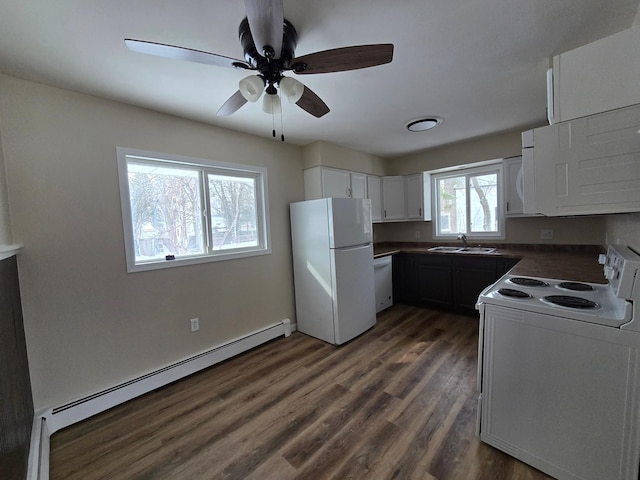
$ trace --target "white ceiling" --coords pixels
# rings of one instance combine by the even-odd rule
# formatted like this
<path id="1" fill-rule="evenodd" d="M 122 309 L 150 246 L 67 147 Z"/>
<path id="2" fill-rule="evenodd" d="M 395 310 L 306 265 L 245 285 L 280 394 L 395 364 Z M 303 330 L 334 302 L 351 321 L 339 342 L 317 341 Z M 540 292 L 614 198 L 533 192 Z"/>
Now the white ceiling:
<path id="1" fill-rule="evenodd" d="M 544 122 L 546 105 L 545 74 L 551 56 L 632 26 L 640 0 L 350 0 L 284 0 L 285 16 L 299 32 L 297 56 L 331 48 L 368 43 L 394 43 L 395 49 L 393 63 L 363 70 L 297 77 L 326 102 L 332 111 L 318 120 L 292 104 L 284 104 L 282 119 L 287 142 L 303 145 L 320 139 L 384 157 L 393 157 L 487 134 L 522 128 Z M 124 37 L 182 46 L 240 59 L 244 56 L 238 38 L 238 25 L 245 15 L 243 0 L 0 0 L 0 72 L 60 87 L 71 89 L 270 138 L 273 120 L 256 104 L 247 104 L 230 117 L 216 117 L 216 110 L 234 93 L 245 72 L 134 53 L 125 48 Z M 443 123 L 431 132 L 409 133 L 403 128 L 408 121 L 431 114 L 445 118 Z"/>

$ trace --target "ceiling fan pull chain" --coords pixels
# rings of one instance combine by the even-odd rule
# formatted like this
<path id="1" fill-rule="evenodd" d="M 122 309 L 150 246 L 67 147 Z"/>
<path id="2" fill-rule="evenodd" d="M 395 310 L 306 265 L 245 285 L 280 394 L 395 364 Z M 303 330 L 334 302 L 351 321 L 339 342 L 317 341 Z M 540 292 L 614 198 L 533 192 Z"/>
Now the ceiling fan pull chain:
<path id="1" fill-rule="evenodd" d="M 276 138 L 275 121 L 275 115 L 272 111 L 271 116 L 272 114 L 272 134 L 273 138 Z"/>

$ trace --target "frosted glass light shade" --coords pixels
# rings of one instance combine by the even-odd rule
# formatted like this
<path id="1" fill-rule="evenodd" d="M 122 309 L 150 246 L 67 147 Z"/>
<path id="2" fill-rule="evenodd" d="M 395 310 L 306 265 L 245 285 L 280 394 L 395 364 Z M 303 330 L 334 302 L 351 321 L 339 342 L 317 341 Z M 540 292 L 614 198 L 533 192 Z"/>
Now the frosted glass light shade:
<path id="1" fill-rule="evenodd" d="M 279 82 L 281 91 L 284 96 L 290 103 L 295 104 L 302 97 L 304 90 L 304 85 L 300 82 L 292 78 L 288 77 L 284 77 Z"/>
<path id="2" fill-rule="evenodd" d="M 279 95 L 275 94 L 265 94 L 263 98 L 263 112 L 270 114 L 277 114 L 281 112 L 281 106 L 280 99 Z"/>
<path id="3" fill-rule="evenodd" d="M 248 101 L 252 102 L 256 102 L 260 97 L 264 89 L 264 82 L 260 76 L 256 75 L 250 75 L 240 80 L 239 85 L 239 89 L 243 97 Z"/>

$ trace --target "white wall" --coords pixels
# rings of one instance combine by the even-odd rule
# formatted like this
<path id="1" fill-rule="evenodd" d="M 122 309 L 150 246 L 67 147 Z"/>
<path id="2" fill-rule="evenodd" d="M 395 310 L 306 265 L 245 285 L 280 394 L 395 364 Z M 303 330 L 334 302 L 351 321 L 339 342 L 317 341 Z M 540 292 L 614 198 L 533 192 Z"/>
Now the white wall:
<path id="1" fill-rule="evenodd" d="M 26 81 L 0 75 L 0 121 L 14 242 L 26 245 L 18 259 L 35 408 L 59 405 L 192 355 L 285 318 L 295 319 L 288 207 L 289 203 L 303 199 L 302 156 L 300 148 Z M 115 147 L 120 146 L 267 167 L 273 254 L 256 257 L 130 274 L 126 274 Z M 189 318 L 200 318 L 200 332 L 190 333 Z"/>

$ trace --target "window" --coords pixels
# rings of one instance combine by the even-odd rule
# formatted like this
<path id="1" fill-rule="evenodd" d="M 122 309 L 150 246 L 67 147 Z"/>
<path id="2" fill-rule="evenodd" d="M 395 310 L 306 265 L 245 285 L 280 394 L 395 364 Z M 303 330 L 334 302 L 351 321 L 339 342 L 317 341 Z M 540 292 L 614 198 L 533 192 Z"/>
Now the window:
<path id="1" fill-rule="evenodd" d="M 501 207 L 502 196 L 501 173 L 501 165 L 491 165 L 486 167 L 463 169 L 433 174 L 434 189 L 434 203 L 436 212 L 434 225 L 436 238 L 454 238 L 463 233 L 469 238 L 503 238 L 503 223 Z"/>
<path id="2" fill-rule="evenodd" d="M 118 162 L 127 266 L 129 272 L 161 268 L 270 253 L 268 222 L 268 210 L 266 204 L 266 170 L 262 168 L 223 163 L 184 157 L 170 156 L 158 153 L 118 148 Z"/>

